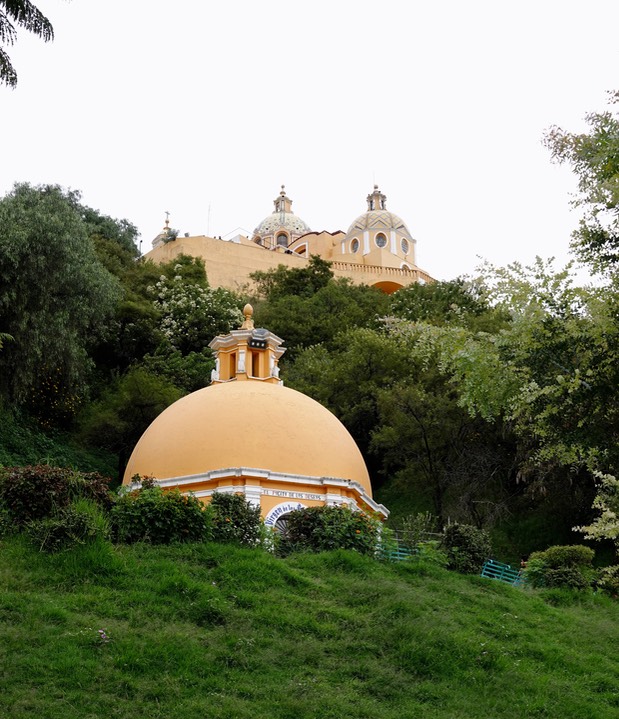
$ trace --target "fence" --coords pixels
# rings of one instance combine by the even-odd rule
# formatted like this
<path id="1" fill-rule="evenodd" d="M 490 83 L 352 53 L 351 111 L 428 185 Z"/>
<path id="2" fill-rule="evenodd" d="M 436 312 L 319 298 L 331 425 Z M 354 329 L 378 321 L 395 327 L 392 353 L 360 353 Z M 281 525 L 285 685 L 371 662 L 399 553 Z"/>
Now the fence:
<path id="1" fill-rule="evenodd" d="M 524 583 L 524 578 L 519 570 L 512 568 L 511 565 L 503 563 L 490 559 L 485 562 L 480 575 L 487 578 L 494 579 L 508 583 L 514 586 L 522 586 Z"/>

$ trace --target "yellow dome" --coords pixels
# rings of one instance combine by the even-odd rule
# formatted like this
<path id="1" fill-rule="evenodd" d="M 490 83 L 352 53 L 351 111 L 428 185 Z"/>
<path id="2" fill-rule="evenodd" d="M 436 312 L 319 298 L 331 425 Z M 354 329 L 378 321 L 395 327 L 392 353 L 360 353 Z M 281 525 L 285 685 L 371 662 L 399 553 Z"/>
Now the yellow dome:
<path id="1" fill-rule="evenodd" d="M 124 477 L 124 484 L 129 484 L 135 474 L 163 479 L 202 474 L 209 471 L 237 467 L 263 469 L 286 474 L 319 477 L 333 477 L 357 481 L 371 498 L 372 492 L 367 469 L 358 447 L 342 423 L 328 410 L 306 395 L 280 385 L 256 381 L 234 381 L 228 383 L 216 384 L 195 392 L 177 401 L 156 418 L 140 439 L 131 456 Z"/>

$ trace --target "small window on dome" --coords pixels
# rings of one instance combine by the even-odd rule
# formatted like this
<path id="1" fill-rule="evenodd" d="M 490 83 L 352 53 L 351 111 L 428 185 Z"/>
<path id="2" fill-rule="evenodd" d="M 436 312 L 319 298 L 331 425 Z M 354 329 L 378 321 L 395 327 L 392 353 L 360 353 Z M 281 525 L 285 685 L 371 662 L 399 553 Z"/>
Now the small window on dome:
<path id="1" fill-rule="evenodd" d="M 350 248 L 351 252 L 356 254 L 359 250 L 360 244 L 358 239 L 354 238 L 351 243 Z"/>
<path id="2" fill-rule="evenodd" d="M 387 244 L 387 240 L 386 236 L 382 233 L 378 233 L 380 234 L 377 234 L 375 239 L 376 245 L 380 248 L 384 248 Z"/>
<path id="3" fill-rule="evenodd" d="M 285 233 L 281 233 L 277 235 L 276 241 L 278 246 L 280 246 L 287 247 L 288 243 L 288 237 Z"/>
<path id="4" fill-rule="evenodd" d="M 407 240 L 403 238 L 401 241 L 401 248 L 404 255 L 408 254 L 409 250 L 409 244 Z"/>

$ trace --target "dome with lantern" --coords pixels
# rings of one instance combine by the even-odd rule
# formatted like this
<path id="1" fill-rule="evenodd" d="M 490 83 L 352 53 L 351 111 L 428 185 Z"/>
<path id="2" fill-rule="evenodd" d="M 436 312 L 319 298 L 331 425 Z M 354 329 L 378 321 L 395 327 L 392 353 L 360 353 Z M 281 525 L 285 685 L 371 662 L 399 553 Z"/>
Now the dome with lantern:
<path id="1" fill-rule="evenodd" d="M 208 502 L 214 491 L 243 494 L 253 504 L 260 506 L 266 523 L 302 506 L 343 505 L 388 517 L 387 509 L 373 500 L 370 479 L 362 456 L 354 440 L 339 420 L 322 405 L 300 392 L 284 387 L 279 377 L 278 360 L 284 352 L 281 339 L 267 330 L 254 327 L 251 305 L 244 309 L 245 320 L 241 328 L 214 339 L 210 345 L 217 357 L 211 385 L 181 398 L 155 419 L 138 442 L 127 465 L 123 483 L 128 486 L 146 476 L 155 478 L 163 488 L 178 488 Z"/>
<path id="2" fill-rule="evenodd" d="M 255 243 L 269 248 L 286 247 L 304 234 L 311 232 L 309 225 L 291 211 L 292 200 L 286 194 L 284 185 L 282 185 L 280 195 L 274 200 L 275 210 L 268 216 L 255 228 L 252 238 Z"/>

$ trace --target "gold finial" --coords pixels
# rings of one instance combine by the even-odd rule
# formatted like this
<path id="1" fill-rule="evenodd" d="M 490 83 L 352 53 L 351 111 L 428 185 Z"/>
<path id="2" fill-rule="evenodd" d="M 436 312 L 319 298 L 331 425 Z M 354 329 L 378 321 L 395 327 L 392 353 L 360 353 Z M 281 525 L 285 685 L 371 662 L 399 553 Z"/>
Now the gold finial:
<path id="1" fill-rule="evenodd" d="M 243 310 L 244 320 L 243 324 L 241 325 L 241 329 L 254 329 L 253 313 L 253 309 L 252 305 L 248 303 L 244 306 Z"/>

